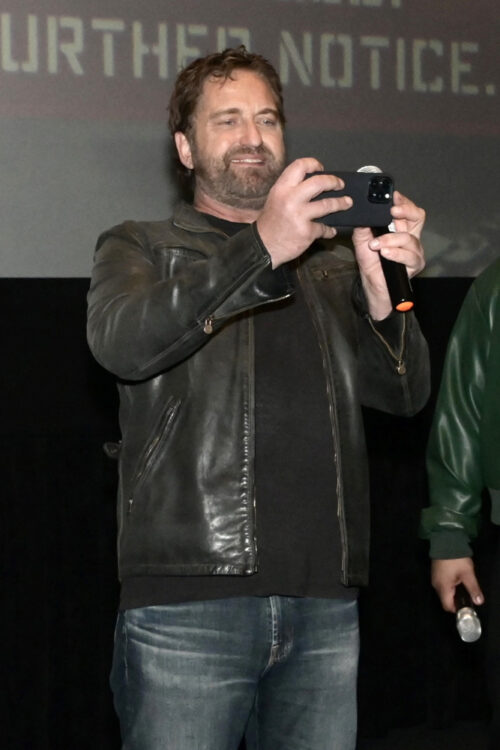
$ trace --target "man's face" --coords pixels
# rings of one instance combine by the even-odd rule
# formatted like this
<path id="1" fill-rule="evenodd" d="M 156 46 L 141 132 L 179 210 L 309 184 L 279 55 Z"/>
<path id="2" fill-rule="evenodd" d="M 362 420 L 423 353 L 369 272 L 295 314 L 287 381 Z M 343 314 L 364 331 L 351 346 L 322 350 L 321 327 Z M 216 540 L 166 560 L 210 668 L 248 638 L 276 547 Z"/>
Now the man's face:
<path id="1" fill-rule="evenodd" d="M 263 206 L 269 190 L 283 170 L 285 161 L 285 150 L 283 132 L 272 91 L 266 81 L 255 73 L 243 69 L 234 71 L 232 77 L 222 82 L 218 79 L 210 79 L 205 82 L 201 96 L 194 114 L 192 130 L 189 135 L 179 134 L 181 141 L 176 140 L 182 163 L 195 170 L 195 200 L 200 193 L 231 207 L 259 209 Z"/>

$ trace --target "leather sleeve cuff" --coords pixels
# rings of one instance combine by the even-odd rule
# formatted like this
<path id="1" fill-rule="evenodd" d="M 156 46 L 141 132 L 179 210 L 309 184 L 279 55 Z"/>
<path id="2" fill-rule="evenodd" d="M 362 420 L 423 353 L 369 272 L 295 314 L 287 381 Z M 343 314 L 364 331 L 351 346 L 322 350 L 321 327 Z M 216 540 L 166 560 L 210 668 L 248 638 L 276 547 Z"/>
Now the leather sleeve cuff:
<path id="1" fill-rule="evenodd" d="M 432 559 L 455 559 L 472 556 L 472 549 L 466 534 L 458 530 L 454 531 L 443 530 L 439 532 L 434 532 L 429 535 L 430 549 L 429 554 Z"/>

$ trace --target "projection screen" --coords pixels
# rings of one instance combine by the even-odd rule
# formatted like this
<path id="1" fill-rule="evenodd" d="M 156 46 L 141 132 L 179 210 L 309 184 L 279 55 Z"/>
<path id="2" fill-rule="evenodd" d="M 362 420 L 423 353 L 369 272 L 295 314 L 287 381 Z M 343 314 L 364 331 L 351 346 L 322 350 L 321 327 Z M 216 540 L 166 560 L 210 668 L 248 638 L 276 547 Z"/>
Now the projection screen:
<path id="1" fill-rule="evenodd" d="M 498 195 L 498 64 L 499 12 L 494 0 L 184 0 L 72 0 L 2 0 L 0 18 L 0 123 L 2 236 L 0 254 L 0 272 L 3 277 L 88 277 L 96 238 L 102 230 L 125 219 L 159 219 L 168 215 L 179 194 L 171 172 L 166 106 L 177 70 L 205 53 L 241 44 L 268 57 L 278 69 L 284 85 L 289 158 L 316 155 L 329 170 L 352 170 L 373 163 L 393 175 L 397 187 L 427 209 L 428 219 L 425 234 L 429 276 L 474 276 L 496 256 L 500 219 Z"/>

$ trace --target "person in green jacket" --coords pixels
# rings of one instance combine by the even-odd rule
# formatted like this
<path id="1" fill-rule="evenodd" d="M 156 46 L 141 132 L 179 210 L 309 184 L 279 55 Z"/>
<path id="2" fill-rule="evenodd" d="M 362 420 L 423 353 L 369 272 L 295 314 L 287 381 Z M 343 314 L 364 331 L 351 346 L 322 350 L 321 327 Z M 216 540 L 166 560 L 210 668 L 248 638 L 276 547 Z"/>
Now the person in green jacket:
<path id="1" fill-rule="evenodd" d="M 491 499 L 491 521 L 500 526 L 500 258 L 484 270 L 472 284 L 461 308 L 450 337 L 427 452 L 430 506 L 422 512 L 422 535 L 430 541 L 430 555 L 432 559 L 432 583 L 445 611 L 456 612 L 454 599 L 457 586 L 463 583 L 475 605 L 481 605 L 485 598 L 476 574 L 471 543 L 478 533 L 482 506 L 487 492 Z M 495 556 L 495 568 L 491 573 L 492 590 L 489 594 L 488 653 L 489 687 L 493 713 L 491 747 L 500 748 L 500 545 Z"/>

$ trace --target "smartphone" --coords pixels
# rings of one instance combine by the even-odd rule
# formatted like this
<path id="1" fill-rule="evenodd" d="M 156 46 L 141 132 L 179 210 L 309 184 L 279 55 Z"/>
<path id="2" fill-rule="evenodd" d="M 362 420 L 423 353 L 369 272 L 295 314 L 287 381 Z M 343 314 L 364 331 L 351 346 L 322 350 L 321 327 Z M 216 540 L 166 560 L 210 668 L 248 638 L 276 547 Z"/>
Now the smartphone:
<path id="1" fill-rule="evenodd" d="M 330 171 L 326 174 L 334 174 L 344 181 L 345 187 L 341 190 L 325 191 L 312 200 L 317 200 L 324 197 L 340 197 L 348 194 L 353 200 L 353 205 L 350 209 L 332 213 L 316 220 L 329 226 L 352 228 L 361 226 L 374 228 L 379 227 L 387 228 L 393 220 L 390 211 L 393 204 L 393 198 L 394 184 L 391 176 L 385 173 Z M 325 174 L 325 172 L 316 172 L 315 174 Z"/>

